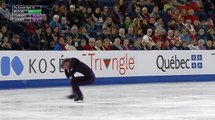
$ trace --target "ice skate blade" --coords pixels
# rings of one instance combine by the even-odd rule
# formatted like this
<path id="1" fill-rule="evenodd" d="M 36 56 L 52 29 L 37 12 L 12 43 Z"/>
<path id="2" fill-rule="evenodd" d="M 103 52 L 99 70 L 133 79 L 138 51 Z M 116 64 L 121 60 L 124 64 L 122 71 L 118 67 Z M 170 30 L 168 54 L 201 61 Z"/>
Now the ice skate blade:
<path id="1" fill-rule="evenodd" d="M 80 100 L 78 101 L 73 101 L 76 103 L 84 103 L 84 101 Z"/>

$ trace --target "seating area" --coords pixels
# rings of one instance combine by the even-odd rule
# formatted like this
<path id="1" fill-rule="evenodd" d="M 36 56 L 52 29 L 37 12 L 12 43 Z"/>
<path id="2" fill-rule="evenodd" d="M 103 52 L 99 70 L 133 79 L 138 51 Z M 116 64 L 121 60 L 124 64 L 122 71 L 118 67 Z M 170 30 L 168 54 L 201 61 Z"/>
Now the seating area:
<path id="1" fill-rule="evenodd" d="M 213 1 L 191 0 L 121 0 L 41 0 L 37 0 L 33 1 L 25 0 L 0 0 L 0 32 L 1 50 L 210 50 L 215 49 L 215 13 Z M 42 5 L 42 21 L 39 23 L 15 23 L 12 19 L 11 14 L 13 5 Z"/>

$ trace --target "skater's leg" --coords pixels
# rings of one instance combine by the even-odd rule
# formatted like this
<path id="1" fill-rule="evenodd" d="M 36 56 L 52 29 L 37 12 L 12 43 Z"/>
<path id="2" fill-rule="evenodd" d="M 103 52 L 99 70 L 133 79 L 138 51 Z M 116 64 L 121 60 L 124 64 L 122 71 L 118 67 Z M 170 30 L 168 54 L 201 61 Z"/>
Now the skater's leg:
<path id="1" fill-rule="evenodd" d="M 83 95 L 80 89 L 79 85 L 79 81 L 73 81 L 72 84 L 72 88 L 74 93 L 78 96 L 83 96 Z"/>
<path id="2" fill-rule="evenodd" d="M 92 82 L 94 81 L 90 79 L 86 79 L 89 78 L 84 76 L 82 77 L 77 77 L 72 80 L 72 85 L 73 91 L 77 94 L 77 98 L 76 96 L 75 101 L 83 100 L 83 95 L 81 91 L 79 86 L 82 85 L 86 85 L 94 83 Z"/>
<path id="3" fill-rule="evenodd" d="M 94 81 L 94 79 L 90 77 L 82 76 L 84 77 L 77 77 L 72 81 L 75 82 L 73 81 L 78 81 L 78 84 L 81 85 L 88 85 L 93 83 Z"/>

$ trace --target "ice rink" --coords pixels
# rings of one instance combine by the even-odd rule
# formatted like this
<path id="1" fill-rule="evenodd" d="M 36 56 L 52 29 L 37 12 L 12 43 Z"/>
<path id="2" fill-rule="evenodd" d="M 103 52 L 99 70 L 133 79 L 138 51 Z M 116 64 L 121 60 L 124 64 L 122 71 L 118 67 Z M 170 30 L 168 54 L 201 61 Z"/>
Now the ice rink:
<path id="1" fill-rule="evenodd" d="M 66 98 L 66 96 L 70 94 L 70 87 L 53 88 L 33 89 L 3 90 L 0 91 L 0 120 L 215 120 L 215 82 L 202 82 L 198 83 L 193 82 L 189 83 L 178 83 L 144 84 L 122 85 L 94 86 L 86 86 L 81 88 L 85 96 L 85 103 L 74 103 L 74 101 Z"/>

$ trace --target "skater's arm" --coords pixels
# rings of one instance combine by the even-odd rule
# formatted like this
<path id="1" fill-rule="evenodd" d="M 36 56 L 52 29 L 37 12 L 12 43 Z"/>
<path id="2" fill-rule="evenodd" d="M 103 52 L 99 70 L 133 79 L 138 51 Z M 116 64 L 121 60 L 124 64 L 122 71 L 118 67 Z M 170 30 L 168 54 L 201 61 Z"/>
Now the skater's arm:
<path id="1" fill-rule="evenodd" d="M 70 71 L 72 70 L 67 71 L 69 70 L 65 70 L 65 74 L 67 78 L 71 78 L 70 77 L 74 78 L 74 75 L 75 71 L 74 70 Z"/>

